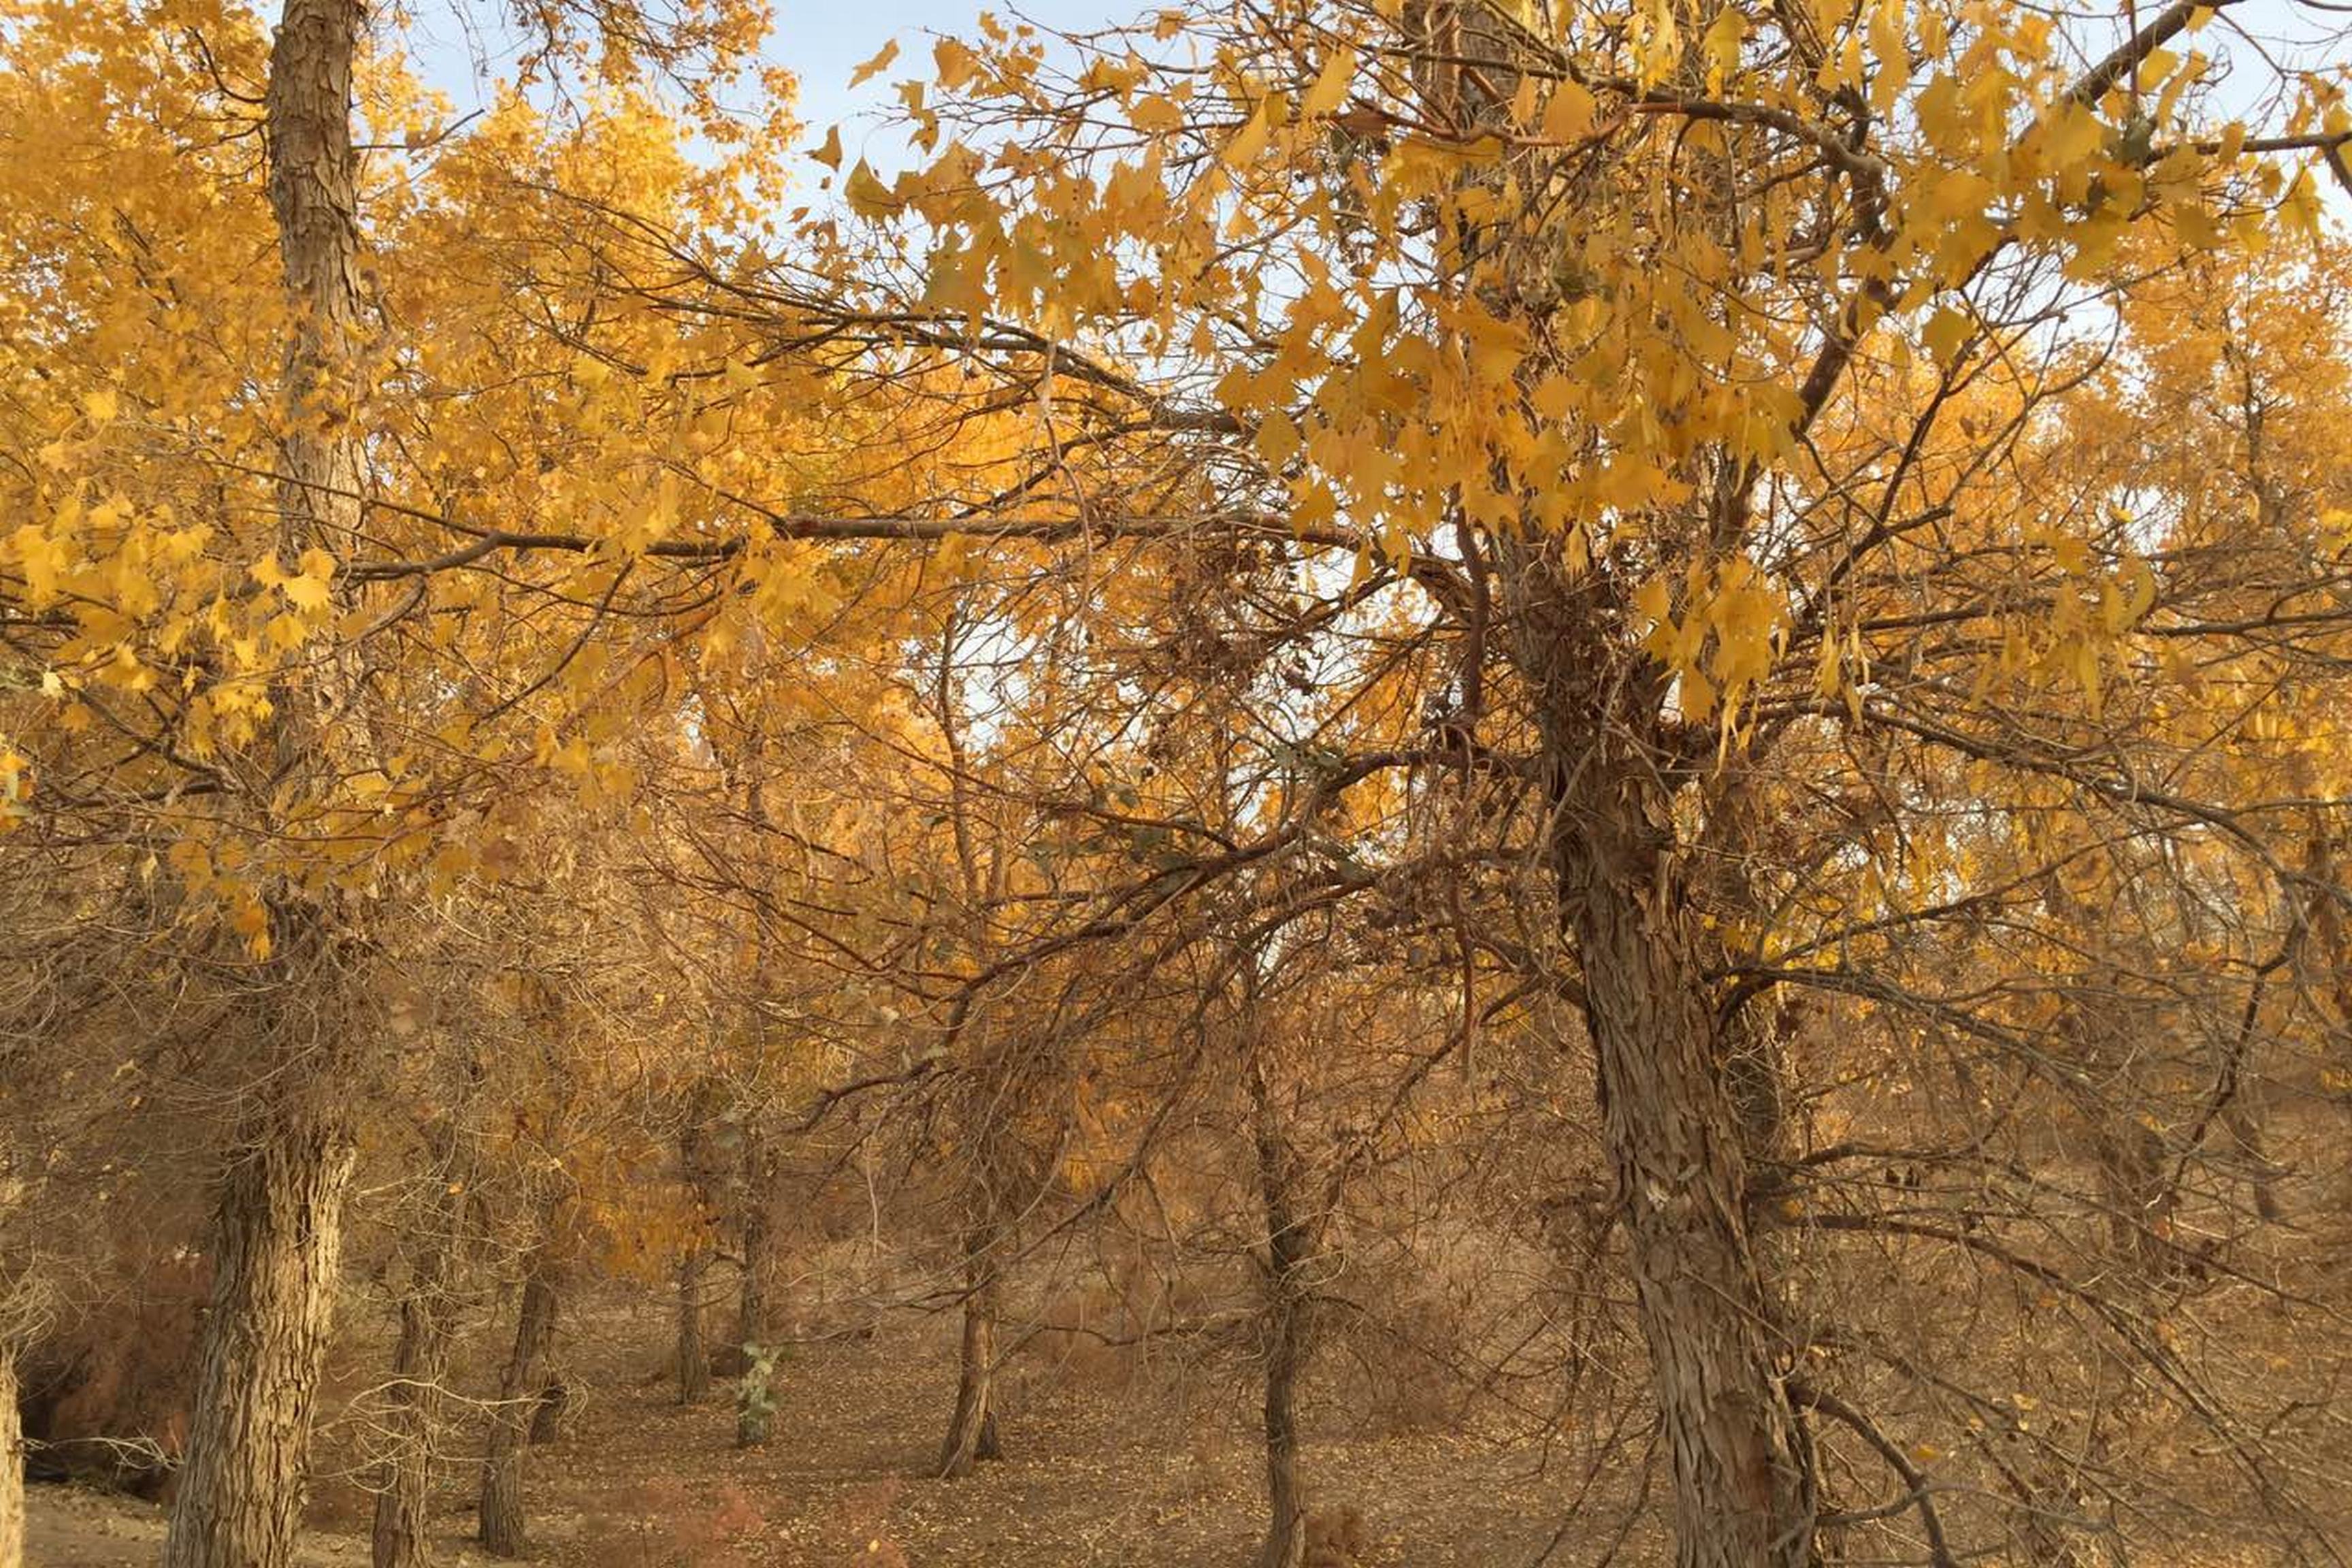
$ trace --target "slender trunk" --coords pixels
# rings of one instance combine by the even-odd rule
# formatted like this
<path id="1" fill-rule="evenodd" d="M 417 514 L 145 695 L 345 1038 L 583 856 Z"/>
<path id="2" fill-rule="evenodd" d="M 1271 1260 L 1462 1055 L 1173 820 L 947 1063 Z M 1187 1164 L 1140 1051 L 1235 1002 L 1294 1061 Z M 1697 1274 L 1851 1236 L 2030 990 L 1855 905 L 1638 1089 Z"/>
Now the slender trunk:
<path id="1" fill-rule="evenodd" d="M 678 1399 L 681 1405 L 694 1405 L 708 1395 L 710 1380 L 710 1359 L 704 1322 L 703 1289 L 709 1257 L 698 1239 L 680 1260 L 677 1272 L 677 1326 L 676 1355 Z"/>
<path id="2" fill-rule="evenodd" d="M 380 1479 L 373 1520 L 372 1552 L 373 1568 L 420 1568 L 429 1561 L 426 1519 L 433 1436 L 439 1412 L 440 1385 L 447 1362 L 447 1331 L 445 1304 L 433 1299 L 438 1283 L 419 1283 L 402 1302 L 400 1334 L 394 1359 L 385 1422 L 394 1446 Z"/>
<path id="3" fill-rule="evenodd" d="M 462 1219 L 463 1182 L 450 1182 L 432 1207 L 438 1232 L 430 1238 L 400 1304 L 401 1325 L 391 1370 L 383 1424 L 392 1445 L 378 1479 L 372 1532 L 373 1568 L 423 1568 L 429 1561 L 427 1514 L 432 1459 L 449 1357 L 450 1304 L 447 1299 Z M 446 1174 L 446 1161 L 436 1161 L 436 1182 Z"/>
<path id="4" fill-rule="evenodd" d="M 353 1163 L 353 1146 L 336 1116 L 316 1110 L 274 1104 L 258 1113 L 262 1125 L 243 1143 L 222 1181 L 214 1223 L 214 1286 L 205 1328 L 188 1439 L 165 1550 L 165 1568 L 282 1568 L 290 1562 L 300 1515 L 312 1407 L 331 1320 L 332 1289 L 340 1252 L 341 1203 Z"/>
<path id="5" fill-rule="evenodd" d="M 1778 1373 L 1770 1297 L 1760 1277 L 1746 1215 L 1747 1178 L 1739 1110 L 1726 1083 L 1714 1014 L 1665 831 L 1649 824 L 1671 819 L 1665 805 L 1632 779 L 1602 778 L 1588 758 L 1585 787 L 1568 805 L 1554 856 L 1587 989 L 1586 1016 L 1597 1055 L 1604 1132 L 1629 1244 L 1639 1319 L 1650 1351 L 1654 1390 L 1671 1449 L 1678 1568 L 1801 1568 L 1812 1559 L 1814 1503 L 1804 1438 Z"/>
<path id="6" fill-rule="evenodd" d="M 1003 1455 L 992 1398 L 995 1362 L 1001 1283 L 994 1262 L 989 1258 L 985 1234 L 976 1228 L 967 1238 L 964 1279 L 966 1288 L 957 1399 L 939 1469 L 943 1479 L 967 1475 L 976 1463 L 1001 1460 Z"/>
<path id="7" fill-rule="evenodd" d="M 522 1461 L 529 1428 L 544 1384 L 544 1367 L 556 1321 L 558 1296 L 552 1267 L 543 1256 L 535 1258 L 524 1281 L 513 1346 L 500 1383 L 500 1396 L 488 1429 L 478 1515 L 478 1537 L 485 1550 L 495 1557 L 520 1557 L 528 1545 L 522 1491 Z"/>
<path id="8" fill-rule="evenodd" d="M 26 1455 L 18 1403 L 18 1387 L 13 1352 L 0 1346 L 0 1568 L 24 1568 L 24 1477 Z"/>
<path id="9" fill-rule="evenodd" d="M 754 1134 L 746 1151 L 746 1193 L 740 1231 L 742 1259 L 739 1290 L 735 1342 L 740 1356 L 748 1359 L 751 1347 L 766 1345 L 773 1244 L 769 1171 L 764 1146 Z"/>
<path id="10" fill-rule="evenodd" d="M 1298 1462 L 1297 1384 L 1307 1357 L 1308 1320 L 1303 1277 L 1314 1248 L 1310 1226 L 1297 1211 L 1295 1156 L 1283 1134 L 1263 1071 L 1245 1068 L 1253 1103 L 1256 1167 L 1268 1239 L 1265 1261 L 1264 1431 L 1268 1492 L 1267 1530 L 1258 1559 L 1259 1568 L 1297 1568 L 1304 1544 L 1305 1505 Z"/>

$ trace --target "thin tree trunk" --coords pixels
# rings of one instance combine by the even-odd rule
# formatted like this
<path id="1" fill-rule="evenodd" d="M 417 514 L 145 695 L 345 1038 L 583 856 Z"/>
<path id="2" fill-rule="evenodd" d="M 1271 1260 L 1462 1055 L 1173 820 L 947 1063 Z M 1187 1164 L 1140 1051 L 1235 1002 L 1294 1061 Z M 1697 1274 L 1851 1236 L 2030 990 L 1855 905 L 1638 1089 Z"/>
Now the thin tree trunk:
<path id="1" fill-rule="evenodd" d="M 450 1308 L 447 1295 L 459 1243 L 464 1183 L 447 1181 L 431 1210 L 438 1228 L 418 1262 L 400 1304 L 401 1328 L 392 1364 L 384 1421 L 392 1445 L 377 1486 L 372 1532 L 373 1568 L 423 1568 L 429 1561 L 427 1514 L 433 1453 L 449 1357 Z M 435 1162 L 434 1179 L 442 1184 L 447 1173 L 446 1157 Z"/>
<path id="2" fill-rule="evenodd" d="M 23 1568 L 25 1524 L 24 1505 L 24 1480 L 26 1452 L 18 1405 L 18 1386 L 13 1352 L 0 1346 L 0 1568 Z"/>
<path id="3" fill-rule="evenodd" d="M 940 1473 L 944 1479 L 967 1475 L 976 1463 L 1001 1460 L 1003 1455 L 992 1398 L 995 1362 L 1001 1283 L 994 1263 L 988 1258 L 985 1233 L 977 1228 L 967 1237 L 964 1279 L 966 1288 L 957 1399 L 941 1457 Z"/>
<path id="4" fill-rule="evenodd" d="M 770 1184 L 765 1145 L 755 1133 L 748 1142 L 745 1156 L 746 1190 L 740 1237 L 742 1253 L 735 1339 L 739 1355 L 748 1360 L 749 1348 L 767 1344 L 773 1244 Z"/>
<path id="5" fill-rule="evenodd" d="M 282 1568 L 290 1562 L 300 1515 L 312 1406 L 331 1321 L 332 1289 L 340 1254 L 340 1210 L 354 1160 L 352 1144 L 336 1119 L 324 1111 L 279 1106 L 262 1110 L 263 1124 L 236 1153 L 222 1183 L 215 1214 L 214 1284 L 203 1340 L 190 1429 L 164 1554 L 165 1568 Z"/>
<path id="6" fill-rule="evenodd" d="M 559 1300 L 552 1268 L 543 1256 L 535 1258 L 524 1281 L 512 1351 L 501 1379 L 500 1394 L 488 1431 L 478 1512 L 478 1537 L 485 1550 L 496 1557 L 515 1558 L 526 1551 L 527 1536 L 522 1490 L 522 1461 L 530 1427 L 544 1383 L 544 1365 L 554 1331 Z"/>
<path id="7" fill-rule="evenodd" d="M 1747 1183 L 1740 1114 L 1725 1081 L 1709 993 L 1695 953 L 1691 918 L 1660 820 L 1672 820 L 1665 805 L 1635 780 L 1606 777 L 1592 759 L 1582 759 L 1587 784 L 1567 805 L 1555 858 L 1586 984 L 1586 1014 L 1598 1061 L 1604 1133 L 1629 1243 L 1639 1319 L 1651 1353 L 1653 1387 L 1672 1453 L 1678 1568 L 1801 1568 L 1812 1560 L 1814 1501 L 1804 1437 L 1779 1378 L 1770 1298 L 1760 1277 L 1745 1213 Z"/>
<path id="8" fill-rule="evenodd" d="M 676 1355 L 678 1401 L 682 1405 L 697 1404 L 709 1394 L 710 1381 L 710 1359 L 704 1321 L 703 1287 L 709 1256 L 697 1240 L 680 1260 L 677 1272 L 677 1325 Z"/>
<path id="9" fill-rule="evenodd" d="M 1302 1555 L 1306 1510 L 1298 1462 L 1297 1385 L 1307 1352 L 1308 1308 L 1304 1297 L 1304 1272 L 1314 1246 L 1309 1222 L 1297 1212 L 1295 1156 L 1279 1125 L 1270 1089 L 1260 1068 L 1244 1068 L 1253 1102 L 1256 1167 L 1268 1239 L 1265 1264 L 1265 1355 L 1263 1413 L 1268 1506 L 1267 1527 L 1258 1559 L 1259 1568 L 1297 1568 Z"/>

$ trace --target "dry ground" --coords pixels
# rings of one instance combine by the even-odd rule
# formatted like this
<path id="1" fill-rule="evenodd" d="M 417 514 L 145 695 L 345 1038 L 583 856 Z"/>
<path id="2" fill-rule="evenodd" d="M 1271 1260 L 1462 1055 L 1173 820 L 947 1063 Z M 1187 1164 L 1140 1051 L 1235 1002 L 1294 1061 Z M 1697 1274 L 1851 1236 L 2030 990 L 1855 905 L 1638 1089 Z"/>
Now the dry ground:
<path id="1" fill-rule="evenodd" d="M 937 1324 L 809 1346 L 782 1369 L 775 1439 L 761 1451 L 736 1450 L 726 1383 L 707 1404 L 682 1409 L 658 1372 L 663 1304 L 651 1300 L 605 1311 L 567 1343 L 564 1370 L 586 1390 L 566 1434 L 532 1453 L 530 1478 L 534 1560 L 572 1568 L 1198 1568 L 1250 1562 L 1261 1487 L 1247 1392 L 1236 1381 L 1214 1407 L 1184 1405 L 1165 1379 L 1032 1370 L 1016 1385 L 1005 1433 L 1012 1459 L 955 1482 L 925 1474 L 952 1394 L 952 1350 Z M 1307 1459 L 1324 1499 L 1360 1509 L 1374 1543 L 1370 1563 L 1416 1568 L 1488 1568 L 1537 1562 L 1551 1541 L 1581 1468 L 1563 1454 L 1444 1434 L 1340 1440 L 1334 1431 L 1310 1444 Z M 38 1568 L 111 1568 L 155 1562 L 163 1527 L 160 1507 L 62 1489 L 34 1489 L 28 1560 Z M 302 1559 L 307 1568 L 366 1563 L 366 1499 L 351 1481 L 331 1478 L 319 1488 Z M 489 1563 L 467 1543 L 474 1471 L 462 1452 L 446 1465 L 438 1488 L 443 1563 Z M 1587 1562 L 1615 1526 L 1614 1510 L 1598 1508 L 1554 1561 Z"/>

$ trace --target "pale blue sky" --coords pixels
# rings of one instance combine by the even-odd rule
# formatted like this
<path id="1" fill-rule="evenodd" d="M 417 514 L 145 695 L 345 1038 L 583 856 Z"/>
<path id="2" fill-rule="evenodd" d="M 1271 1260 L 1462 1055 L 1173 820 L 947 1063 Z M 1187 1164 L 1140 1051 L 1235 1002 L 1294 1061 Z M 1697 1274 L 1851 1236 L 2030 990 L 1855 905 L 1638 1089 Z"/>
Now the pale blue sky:
<path id="1" fill-rule="evenodd" d="M 803 119 L 814 127 L 834 123 L 887 97 L 887 84 L 910 75 L 929 75 L 927 34 L 970 35 L 981 10 L 991 9 L 1008 20 L 1016 15 L 1049 27 L 1087 31 L 1131 19 L 1146 11 L 1150 0 L 1027 0 L 1016 6 L 985 6 L 978 0 L 776 0 L 777 26 L 769 54 L 800 76 Z M 896 37 L 901 41 L 901 55 L 890 68 L 853 95 L 845 87 L 850 73 Z"/>
<path id="2" fill-rule="evenodd" d="M 855 157 L 871 130 L 854 122 L 862 115 L 869 121 L 895 101 L 894 82 L 930 74 L 930 36 L 972 36 L 981 12 L 988 9 L 1008 23 L 1022 18 L 1049 28 L 1087 32 L 1133 20 L 1155 8 L 1150 0 L 1021 0 L 1015 5 L 989 5 L 983 0 L 774 0 L 775 27 L 765 54 L 800 81 L 799 117 L 820 140 L 824 127 L 844 121 L 844 143 Z M 482 105 L 499 79 L 513 75 L 513 40 L 494 22 L 495 7 L 465 0 L 418 5 L 407 37 L 425 75 L 463 113 Z M 901 53 L 890 68 L 853 91 L 846 84 L 853 71 L 896 37 Z M 874 149 L 877 166 L 894 162 L 896 154 L 879 144 Z"/>
<path id="3" fill-rule="evenodd" d="M 1160 8 L 1156 0 L 1024 0 L 991 5 L 983 0 L 773 0 L 776 26 L 766 54 L 793 73 L 800 84 L 799 116 L 818 141 L 828 125 L 840 124 L 850 159 L 866 154 L 886 176 L 908 157 L 903 142 L 876 123 L 894 102 L 893 83 L 930 73 L 929 35 L 971 35 L 982 10 L 1063 30 L 1091 31 L 1139 19 Z M 2243 0 L 2195 40 L 2195 47 L 2231 58 L 2241 68 L 2234 84 L 2222 89 L 2222 102 L 2238 110 L 2247 96 L 2273 82 L 2275 67 L 2325 67 L 2343 63 L 2344 11 L 2299 5 L 2295 0 Z M 424 0 L 406 36 L 426 74 L 464 111 L 480 105 L 497 79 L 512 75 L 512 43 L 480 19 L 503 9 L 478 0 Z M 895 37 L 901 54 L 886 71 L 853 91 L 847 85 L 849 75 Z M 2126 0 L 2080 0 L 2076 16 L 2108 17 L 2113 27 L 2130 13 Z M 2082 39 L 2083 48 L 2104 47 L 2103 29 L 2094 26 Z M 2263 41 L 2251 47 L 2240 28 Z M 2330 184 L 2331 205 L 2341 195 Z"/>

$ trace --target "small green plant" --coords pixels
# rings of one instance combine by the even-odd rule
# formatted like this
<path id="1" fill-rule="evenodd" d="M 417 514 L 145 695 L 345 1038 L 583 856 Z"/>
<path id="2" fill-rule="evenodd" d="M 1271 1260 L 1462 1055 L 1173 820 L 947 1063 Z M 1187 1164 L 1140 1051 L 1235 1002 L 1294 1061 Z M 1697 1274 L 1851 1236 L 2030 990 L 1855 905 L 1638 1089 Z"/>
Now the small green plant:
<path id="1" fill-rule="evenodd" d="M 783 1347 L 746 1344 L 742 1347 L 743 1370 L 737 1382 L 735 1394 L 738 1421 L 737 1446 L 741 1448 L 763 1445 L 770 1436 L 775 1407 L 773 1383 L 774 1373 L 783 1355 Z"/>

